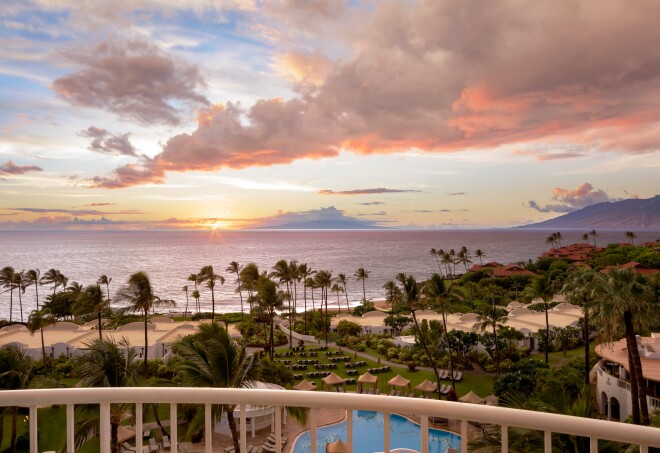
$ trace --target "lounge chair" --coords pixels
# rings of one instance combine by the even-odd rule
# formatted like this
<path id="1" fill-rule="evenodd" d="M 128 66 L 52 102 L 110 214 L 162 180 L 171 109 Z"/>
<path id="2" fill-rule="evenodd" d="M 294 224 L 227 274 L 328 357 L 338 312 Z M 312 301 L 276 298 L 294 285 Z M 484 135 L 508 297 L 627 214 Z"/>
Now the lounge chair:
<path id="1" fill-rule="evenodd" d="M 375 392 L 372 392 L 376 395 L 380 395 L 380 389 L 376 389 Z"/>
<path id="2" fill-rule="evenodd" d="M 460 381 L 462 378 L 462 372 L 458 371 L 454 372 L 454 380 L 456 381 Z"/>
<path id="3" fill-rule="evenodd" d="M 396 389 L 395 391 L 394 389 L 390 391 L 389 396 L 396 396 Z"/>
<path id="4" fill-rule="evenodd" d="M 276 434 L 271 432 L 268 437 L 266 441 L 268 443 L 276 444 Z M 281 441 L 282 445 L 286 444 L 288 440 L 289 439 L 285 436 L 281 436 Z"/>
<path id="5" fill-rule="evenodd" d="M 414 398 L 415 397 L 414 392 L 409 392 L 407 396 L 410 398 Z"/>
<path id="6" fill-rule="evenodd" d="M 124 450 L 129 451 L 136 452 L 136 448 L 132 446 L 127 442 L 123 442 L 122 445 L 121 445 Z"/>
<path id="7" fill-rule="evenodd" d="M 156 441 L 153 437 L 149 439 L 149 452 L 158 451 L 160 450 L 159 444 Z"/>
<path id="8" fill-rule="evenodd" d="M 162 447 L 164 448 L 168 448 L 168 450 L 171 446 L 171 444 L 168 436 L 166 434 L 162 439 Z"/>
<path id="9" fill-rule="evenodd" d="M 445 379 L 447 378 L 449 373 L 448 370 L 442 370 L 442 373 L 440 375 L 440 379 Z"/>

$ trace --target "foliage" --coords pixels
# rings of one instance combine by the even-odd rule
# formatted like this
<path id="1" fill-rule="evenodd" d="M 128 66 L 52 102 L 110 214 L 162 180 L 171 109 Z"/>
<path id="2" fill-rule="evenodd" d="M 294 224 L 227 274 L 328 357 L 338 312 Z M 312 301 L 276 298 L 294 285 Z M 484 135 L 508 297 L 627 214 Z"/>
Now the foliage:
<path id="1" fill-rule="evenodd" d="M 494 394 L 500 397 L 513 392 L 525 395 L 531 395 L 536 386 L 536 379 L 539 372 L 545 369 L 549 369 L 548 365 L 532 359 L 524 359 L 512 365 L 511 369 L 506 373 L 496 378 L 493 387 Z"/>
<path id="2" fill-rule="evenodd" d="M 404 315 L 398 314 L 393 314 L 387 316 L 384 320 L 384 325 L 391 327 L 394 331 L 395 335 L 398 335 L 404 327 L 408 325 L 412 322 L 412 318 Z"/>
<path id="3" fill-rule="evenodd" d="M 265 382 L 273 383 L 285 387 L 294 383 L 294 375 L 286 366 L 281 363 L 268 360 L 261 361 L 261 379 Z"/>
<path id="4" fill-rule="evenodd" d="M 373 302 L 368 300 L 363 300 L 360 304 L 354 308 L 353 309 L 353 315 L 356 316 L 361 316 L 366 313 L 369 312 L 377 310 Z"/>
<path id="5" fill-rule="evenodd" d="M 362 328 L 359 324 L 346 320 L 341 320 L 337 325 L 337 333 L 340 338 L 343 338 L 347 336 L 351 336 L 358 337 L 362 335 Z"/>
<path id="6" fill-rule="evenodd" d="M 643 246 L 635 246 L 615 244 L 610 244 L 602 251 L 593 253 L 586 262 L 594 269 L 599 270 L 605 267 L 610 266 L 625 264 L 629 262 L 637 262 L 643 265 L 660 270 L 660 254 L 652 248 Z"/>

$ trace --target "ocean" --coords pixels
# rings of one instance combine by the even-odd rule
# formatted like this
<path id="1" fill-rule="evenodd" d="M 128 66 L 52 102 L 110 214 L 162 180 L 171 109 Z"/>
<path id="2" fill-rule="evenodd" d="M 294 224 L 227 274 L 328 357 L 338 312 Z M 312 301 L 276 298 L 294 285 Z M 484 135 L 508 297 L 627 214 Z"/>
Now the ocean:
<path id="1" fill-rule="evenodd" d="M 110 288 L 111 296 L 135 271 L 145 271 L 150 277 L 156 294 L 162 298 L 176 300 L 178 308 L 165 310 L 182 311 L 185 304 L 184 285 L 193 286 L 186 278 L 208 264 L 227 279 L 225 285 L 216 287 L 216 312 L 240 311 L 239 295 L 235 291 L 235 276 L 224 271 L 230 261 L 237 261 L 242 265 L 254 261 L 261 271 L 269 271 L 279 259 L 303 261 L 314 269 L 332 270 L 333 276 L 343 272 L 349 277 L 348 294 L 352 306 L 362 298 L 362 284 L 351 277 L 360 266 L 370 271 L 366 283 L 367 298 L 380 299 L 384 297 L 383 284 L 403 271 L 423 280 L 438 271 L 437 264 L 429 252 L 431 248 L 458 250 L 465 245 L 472 253 L 479 248 L 485 253 L 484 262 L 493 261 L 504 263 L 532 260 L 549 248 L 544 239 L 552 232 L 547 230 L 505 229 L 479 230 L 268 231 L 104 231 L 0 231 L 0 267 L 11 266 L 18 270 L 38 268 L 42 274 L 51 268 L 58 269 L 72 281 L 85 285 L 94 283 L 102 273 L 112 278 Z M 598 245 L 627 241 L 622 231 L 601 231 L 597 237 Z M 580 241 L 584 230 L 562 231 L 564 245 Z M 9 294 L 3 291 L 0 295 L 0 318 L 9 318 Z M 33 287 L 27 289 L 23 299 L 25 314 L 35 307 Z M 202 310 L 211 310 L 211 297 L 209 289 L 200 288 Z M 660 231 L 638 232 L 637 243 L 655 240 Z M 48 287 L 40 287 L 40 298 L 48 294 Z M 15 299 L 14 320 L 19 314 Z M 457 272 L 465 271 L 462 265 L 456 265 Z M 331 293 L 329 302 L 337 301 L 335 295 Z"/>

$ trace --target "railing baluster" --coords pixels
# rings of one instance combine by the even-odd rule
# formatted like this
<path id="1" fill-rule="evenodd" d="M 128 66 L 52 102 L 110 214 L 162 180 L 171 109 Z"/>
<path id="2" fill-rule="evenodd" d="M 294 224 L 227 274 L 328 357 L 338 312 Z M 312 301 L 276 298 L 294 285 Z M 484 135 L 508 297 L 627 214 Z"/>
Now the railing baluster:
<path id="1" fill-rule="evenodd" d="M 463 453 L 467 453 L 468 451 L 468 438 L 467 440 L 468 421 L 466 420 L 461 420 L 461 452 Z"/>
<path id="2" fill-rule="evenodd" d="M 506 425 L 501 425 L 501 449 L 502 453 L 508 453 L 508 447 L 509 437 L 508 426 Z"/>
<path id="3" fill-rule="evenodd" d="M 281 436 L 282 432 L 281 431 L 282 418 L 281 409 L 280 405 L 275 407 L 275 427 L 276 449 L 276 453 L 281 453 L 282 449 Z"/>
<path id="4" fill-rule="evenodd" d="M 100 403 L 100 453 L 110 453 L 111 449 L 111 437 L 110 414 L 110 403 Z"/>
<path id="5" fill-rule="evenodd" d="M 544 449 L 545 453 L 552 453 L 552 433 L 553 432 L 545 430 L 547 431 L 544 431 Z"/>
<path id="6" fill-rule="evenodd" d="M 390 413 L 386 412 L 383 413 L 384 419 L 384 452 L 386 453 L 390 453 Z"/>
<path id="7" fill-rule="evenodd" d="M 171 437 L 170 441 L 171 445 L 171 451 L 174 453 L 178 453 L 178 426 L 177 422 L 178 418 L 177 409 L 177 403 L 170 403 L 170 431 Z"/>
<path id="8" fill-rule="evenodd" d="M 640 453 L 648 453 L 649 449 L 648 451 L 649 447 L 646 445 L 640 445 Z"/>
<path id="9" fill-rule="evenodd" d="M 33 406 L 29 406 L 29 428 L 30 432 L 29 436 L 30 440 L 30 453 L 38 453 L 38 432 L 37 408 Z"/>
<path id="10" fill-rule="evenodd" d="M 349 453 L 352 453 L 353 449 L 353 419 L 352 417 L 353 413 L 352 409 L 348 409 L 347 412 L 347 441 L 349 448 Z"/>
<path id="11" fill-rule="evenodd" d="M 74 453 L 75 449 L 74 424 L 75 426 L 74 415 L 74 410 L 75 406 L 72 404 L 67 404 L 66 409 L 66 429 L 67 449 L 67 453 Z"/>
<path id="12" fill-rule="evenodd" d="M 244 404 L 239 405 L 240 411 L 240 447 L 242 452 L 247 450 L 246 426 L 246 405 Z"/>
<path id="13" fill-rule="evenodd" d="M 205 453 L 212 453 L 212 436 L 213 432 L 212 421 L 212 405 L 208 402 L 205 406 Z"/>
<path id="14" fill-rule="evenodd" d="M 594 437 L 591 437 L 590 440 L 590 453 L 598 453 L 598 439 Z"/>
<path id="15" fill-rule="evenodd" d="M 310 410 L 310 429 L 311 449 L 311 453 L 317 453 L 317 430 L 316 409 L 312 407 Z"/>
<path id="16" fill-rule="evenodd" d="M 136 403 L 136 409 L 135 416 L 136 420 L 135 433 L 135 443 L 136 451 L 140 451 L 143 444 L 143 430 L 144 432 L 143 423 L 143 407 L 142 403 Z"/>
<path id="17" fill-rule="evenodd" d="M 429 435 L 429 420 L 428 415 L 421 415 L 421 453 L 428 453 Z"/>

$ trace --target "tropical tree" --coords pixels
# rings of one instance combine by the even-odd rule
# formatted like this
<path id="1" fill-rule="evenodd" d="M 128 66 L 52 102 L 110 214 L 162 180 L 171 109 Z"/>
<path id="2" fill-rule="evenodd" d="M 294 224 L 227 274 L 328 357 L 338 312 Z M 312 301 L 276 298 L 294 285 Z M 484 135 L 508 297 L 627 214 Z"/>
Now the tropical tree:
<path id="1" fill-rule="evenodd" d="M 341 309 L 339 295 L 344 292 L 344 290 L 340 283 L 334 283 L 331 288 L 331 292 L 335 293 L 337 298 L 337 304 L 340 315 L 341 313 Z"/>
<path id="2" fill-rule="evenodd" d="M 495 348 L 495 356 L 498 376 L 501 372 L 500 365 L 501 362 L 500 357 L 499 344 L 497 335 L 498 329 L 504 326 L 508 319 L 508 314 L 506 310 L 497 307 L 496 302 L 497 298 L 502 295 L 503 290 L 499 286 L 493 285 L 488 285 L 484 290 L 484 294 L 491 299 L 491 306 L 487 309 L 483 310 L 478 319 L 478 323 L 474 325 L 478 329 L 484 331 L 490 327 L 492 330 Z"/>
<path id="3" fill-rule="evenodd" d="M 287 298 L 287 294 L 278 289 L 276 283 L 268 277 L 260 277 L 257 283 L 257 291 L 252 297 L 251 303 L 260 308 L 265 315 L 270 327 L 269 342 L 269 353 L 271 361 L 273 360 L 274 346 L 274 319 L 276 315 L 276 310 L 280 310 L 284 307 L 284 303 Z"/>
<path id="4" fill-rule="evenodd" d="M 104 274 L 99 277 L 97 281 L 97 284 L 106 286 L 107 296 L 108 304 L 110 301 L 109 284 L 110 284 L 112 280 L 113 279 L 108 277 L 108 276 Z"/>
<path id="5" fill-rule="evenodd" d="M 225 279 L 220 275 L 214 273 L 214 269 L 211 265 L 203 266 L 198 275 L 198 281 L 201 283 L 206 283 L 207 288 L 211 290 L 212 302 L 212 322 L 215 322 L 215 305 L 214 290 L 217 281 L 222 285 L 225 283 Z"/>
<path id="6" fill-rule="evenodd" d="M 390 307 L 390 309 L 393 309 L 395 304 L 397 300 L 401 295 L 401 291 L 394 281 L 390 280 L 383 285 L 383 289 L 385 289 L 386 293 L 386 302 Z"/>
<path id="7" fill-rule="evenodd" d="M 176 367 L 178 373 L 186 385 L 196 387 L 229 388 L 249 388 L 260 376 L 260 364 L 254 355 L 248 355 L 245 349 L 232 340 L 225 329 L 216 323 L 199 325 L 199 333 L 181 338 L 173 346 L 173 351 L 181 357 L 181 361 Z M 215 420 L 219 419 L 223 413 L 227 415 L 228 425 L 231 433 L 235 452 L 240 452 L 240 440 L 234 413 L 236 406 L 232 403 L 220 406 L 213 406 L 212 415 Z M 204 428 L 204 411 L 201 406 L 189 425 L 184 438 L 191 438 Z"/>
<path id="8" fill-rule="evenodd" d="M 74 307 L 74 313 L 78 315 L 93 315 L 98 319 L 99 340 L 103 340 L 102 331 L 102 317 L 103 313 L 109 306 L 109 300 L 104 298 L 103 292 L 98 284 L 94 285 L 89 285 L 78 295 L 76 303 Z"/>
<path id="9" fill-rule="evenodd" d="M 295 260 L 291 260 L 289 263 L 290 287 L 291 287 L 291 296 L 293 304 L 293 312 L 292 314 L 294 322 L 291 325 L 292 330 L 295 323 L 295 321 L 297 310 L 297 285 L 301 278 L 298 262 Z"/>
<path id="10" fill-rule="evenodd" d="M 440 256 L 442 256 L 442 250 L 440 250 L 440 254 L 435 248 L 431 248 L 429 253 L 430 253 L 431 256 L 433 256 L 437 264 L 439 271 L 440 275 L 442 275 L 443 274 L 442 269 L 440 262 L 438 258 Z"/>
<path id="11" fill-rule="evenodd" d="M 627 239 L 628 238 L 630 244 L 633 245 L 634 245 L 634 240 L 638 237 L 635 233 L 631 231 L 624 232 Z"/>
<path id="12" fill-rule="evenodd" d="M 199 302 L 199 296 L 198 287 L 199 279 L 198 274 L 193 273 L 188 276 L 187 281 L 193 282 L 194 286 L 194 290 L 197 291 L 198 295 L 196 299 L 196 310 L 198 313 L 202 310 L 201 309 Z"/>
<path id="13" fill-rule="evenodd" d="M 550 333 L 549 324 L 549 305 L 552 300 L 556 289 L 554 284 L 548 276 L 543 276 L 543 275 L 534 279 L 531 284 L 526 290 L 529 297 L 533 299 L 539 298 L 543 300 L 546 326 L 545 331 L 545 363 L 548 364 L 549 358 L 548 354 L 549 352 L 549 331 Z"/>
<path id="14" fill-rule="evenodd" d="M 188 285 L 184 285 L 182 288 L 182 291 L 184 291 L 186 296 L 186 303 L 184 311 L 184 322 L 186 322 L 189 303 Z"/>
<path id="15" fill-rule="evenodd" d="M 481 249 L 477 249 L 476 251 L 475 249 L 475 255 L 478 259 L 479 257 L 480 265 L 483 265 L 482 258 L 486 256 L 486 255 Z"/>
<path id="16" fill-rule="evenodd" d="M 588 241 L 589 239 L 589 235 L 590 234 L 586 233 L 584 234 L 583 234 L 581 238 L 583 239 L 581 240 Z"/>
<path id="17" fill-rule="evenodd" d="M 363 291 L 363 300 L 366 301 L 366 289 L 365 282 L 366 280 L 369 276 L 370 272 L 363 268 L 360 268 L 355 272 L 354 277 L 357 281 L 362 281 Z"/>
<path id="18" fill-rule="evenodd" d="M 449 352 L 449 357 L 450 377 L 453 389 L 455 389 L 453 361 L 451 343 L 449 339 L 449 332 L 447 327 L 446 308 L 445 304 L 456 294 L 453 288 L 453 283 L 448 287 L 446 287 L 444 277 L 436 273 L 434 273 L 428 282 L 424 287 L 424 290 L 428 298 L 436 303 L 440 307 L 443 324 L 445 342 L 447 345 Z"/>
<path id="19" fill-rule="evenodd" d="M 26 288 L 32 285 L 36 286 L 35 287 L 36 309 L 39 310 L 39 298 L 38 287 L 40 283 L 40 273 L 39 269 L 31 269 L 25 272 L 25 286 Z"/>
<path id="20" fill-rule="evenodd" d="M 198 314 L 200 310 L 200 292 L 196 289 L 192 291 L 191 296 L 195 299 L 196 303 L 197 310 Z"/>
<path id="21" fill-rule="evenodd" d="M 42 359 L 44 363 L 47 361 L 46 357 L 45 342 L 43 328 L 49 325 L 56 323 L 56 319 L 47 308 L 43 308 L 40 310 L 35 310 L 30 313 L 28 320 L 27 327 L 32 335 L 38 330 L 40 331 L 40 336 L 42 351 Z"/>
<path id="22" fill-rule="evenodd" d="M 292 318 L 293 312 L 291 304 L 292 297 L 291 296 L 291 285 L 292 279 L 291 270 L 287 261 L 282 259 L 277 262 L 273 267 L 273 271 L 269 274 L 270 278 L 274 278 L 281 284 L 286 284 L 286 294 L 288 303 L 289 331 L 289 348 L 293 347 L 292 333 L 293 327 L 293 320 Z"/>
<path id="23" fill-rule="evenodd" d="M 598 303 L 594 305 L 594 314 L 593 321 L 598 327 L 601 338 L 606 341 L 612 341 L 624 335 L 626 339 L 631 387 L 633 423 L 640 423 L 640 412 L 642 424 L 648 425 L 650 421 L 646 395 L 646 384 L 643 375 L 636 334 L 644 331 L 657 324 L 660 318 L 660 301 L 652 289 L 649 280 L 643 275 L 636 274 L 629 269 L 611 270 L 605 278 L 603 283 L 598 286 Z"/>
<path id="24" fill-rule="evenodd" d="M 304 309 L 304 329 L 306 335 L 307 333 L 307 296 L 308 280 L 317 272 L 311 269 L 306 263 L 302 263 L 299 267 L 299 273 L 301 281 L 303 285 Z"/>
<path id="25" fill-rule="evenodd" d="M 572 273 L 571 273 L 565 282 L 561 292 L 565 297 L 566 301 L 575 305 L 581 306 L 583 311 L 583 321 L 582 326 L 583 330 L 584 350 L 584 376 L 585 384 L 590 384 L 589 374 L 590 372 L 590 347 L 589 343 L 591 330 L 590 315 L 595 298 L 598 285 L 602 284 L 603 274 L 584 267 L 579 267 Z"/>
<path id="26" fill-rule="evenodd" d="M 22 300 L 22 294 L 24 294 L 26 289 L 27 280 L 26 275 L 24 270 L 19 272 L 13 272 L 11 285 L 10 287 L 10 291 L 12 287 L 18 290 L 19 301 L 20 313 L 20 322 L 22 323 L 24 322 Z"/>
<path id="27" fill-rule="evenodd" d="M 458 255 L 458 261 L 462 264 L 463 264 L 467 273 L 468 270 L 468 265 L 472 263 L 471 259 L 471 256 L 467 247 L 463 246 L 459 251 L 457 257 Z"/>
<path id="28" fill-rule="evenodd" d="M 422 290 L 421 286 L 412 275 L 408 276 L 404 273 L 398 273 L 397 278 L 402 288 L 402 296 L 399 303 L 401 309 L 411 314 L 423 348 L 430 361 L 436 377 L 436 382 L 440 382 L 440 377 L 435 360 L 435 356 L 431 352 L 426 340 L 425 335 L 422 335 L 422 331 L 415 312 L 428 308 L 425 300 L 422 296 Z M 438 385 L 438 400 L 441 396 L 440 390 Z"/>
<path id="29" fill-rule="evenodd" d="M 13 291 L 18 288 L 15 283 L 15 271 L 13 267 L 7 266 L 0 271 L 0 284 L 7 289 L 10 293 L 10 301 L 9 320 L 10 324 L 12 321 L 13 307 Z"/>
<path id="30" fill-rule="evenodd" d="M 339 273 L 336 279 L 338 283 L 342 286 L 346 301 L 348 314 L 349 313 L 350 315 L 350 309 L 348 297 L 347 286 L 347 276 L 343 273 Z"/>
<path id="31" fill-rule="evenodd" d="M 73 358 L 73 374 L 80 379 L 77 384 L 78 387 L 104 388 L 109 387 L 130 387 L 138 385 L 138 372 L 135 359 L 137 354 L 134 348 L 125 340 L 118 342 L 110 338 L 96 340 L 85 346 L 88 351 Z M 97 405 L 76 405 L 75 409 L 77 416 L 75 435 L 75 446 L 77 450 L 87 442 L 89 438 L 97 434 L 100 424 L 100 414 Z M 110 405 L 111 448 L 113 453 L 119 452 L 118 429 L 121 422 L 132 410 L 133 405 L 129 403 L 118 403 Z"/>
<path id="32" fill-rule="evenodd" d="M 242 266 L 236 261 L 231 261 L 225 270 L 231 274 L 236 274 L 236 278 L 235 282 L 237 285 L 236 292 L 238 292 L 240 297 L 241 311 L 241 319 L 243 319 L 244 315 L 243 299 L 241 286 L 240 271 L 242 270 Z"/>
<path id="33" fill-rule="evenodd" d="M 332 283 L 332 272 L 327 270 L 321 270 L 316 273 L 315 280 L 316 287 L 321 288 L 321 312 L 323 309 L 323 304 L 325 303 L 326 310 L 325 313 L 325 319 L 323 323 L 323 332 L 325 336 L 325 341 L 327 346 L 329 333 L 328 330 L 329 326 L 328 303 L 328 291 Z"/>
<path id="34" fill-rule="evenodd" d="M 11 344 L 0 347 L 0 389 L 7 390 L 23 390 L 31 387 L 34 376 L 34 361 L 23 348 L 15 344 Z M 10 452 L 16 453 L 18 407 L 12 407 L 11 412 L 12 420 L 11 425 Z M 0 417 L 0 425 L 4 432 L 4 420 Z M 0 445 L 3 439 L 0 436 Z M 0 412 L 1 415 L 5 412 Z"/>
<path id="35" fill-rule="evenodd" d="M 597 245 L 596 240 L 596 238 L 598 235 L 597 231 L 594 229 L 592 229 L 589 233 L 589 235 L 593 238 L 594 242 L 594 247 L 598 246 Z"/>
<path id="36" fill-rule="evenodd" d="M 152 308 L 162 306 L 175 306 L 175 301 L 162 299 L 155 295 L 149 278 L 145 272 L 140 271 L 131 275 L 126 285 L 122 286 L 115 295 L 117 303 L 126 303 L 129 305 L 122 311 L 131 312 L 141 312 L 144 318 L 144 333 L 145 337 L 144 356 L 144 368 L 147 369 L 148 347 L 148 314 Z"/>

